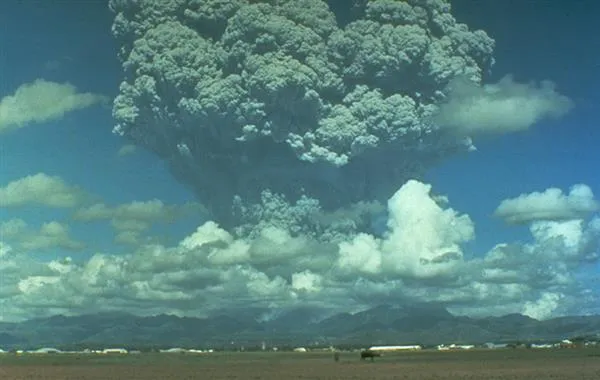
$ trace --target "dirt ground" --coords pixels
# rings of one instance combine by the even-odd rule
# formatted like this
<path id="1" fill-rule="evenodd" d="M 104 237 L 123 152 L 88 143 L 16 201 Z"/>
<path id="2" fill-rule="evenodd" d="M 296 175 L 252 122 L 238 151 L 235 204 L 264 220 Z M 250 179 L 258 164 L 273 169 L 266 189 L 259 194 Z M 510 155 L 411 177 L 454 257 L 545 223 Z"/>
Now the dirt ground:
<path id="1" fill-rule="evenodd" d="M 147 379 L 151 380 L 224 379 L 387 379 L 528 379 L 593 380 L 600 379 L 600 349 L 581 349 L 541 350 L 513 349 L 460 352 L 444 352 L 430 351 L 389 354 L 374 361 L 360 361 L 358 353 L 341 353 L 340 362 L 334 362 L 332 353 L 226 353 L 190 354 L 90 355 L 0 355 L 0 380 L 76 380 Z"/>

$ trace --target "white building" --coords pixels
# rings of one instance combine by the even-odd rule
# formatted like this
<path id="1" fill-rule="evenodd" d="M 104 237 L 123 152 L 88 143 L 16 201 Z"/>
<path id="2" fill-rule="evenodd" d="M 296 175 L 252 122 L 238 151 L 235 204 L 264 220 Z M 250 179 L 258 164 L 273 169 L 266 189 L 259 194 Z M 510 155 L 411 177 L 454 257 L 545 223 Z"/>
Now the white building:
<path id="1" fill-rule="evenodd" d="M 55 348 L 47 347 L 43 348 L 39 348 L 41 349 L 27 351 L 27 353 L 41 354 L 60 353 L 61 351 Z"/>
<path id="2" fill-rule="evenodd" d="M 423 348 L 419 345 L 402 345 L 400 346 L 373 346 L 369 348 L 369 350 L 374 351 L 408 351 L 420 350 Z"/>
<path id="3" fill-rule="evenodd" d="M 487 342 L 489 343 L 485 343 L 484 346 L 485 347 L 489 349 L 500 349 L 507 348 L 507 344 L 505 343 L 495 343 Z"/>
<path id="4" fill-rule="evenodd" d="M 437 349 L 442 351 L 451 350 L 469 350 L 474 348 L 476 346 L 472 345 L 460 345 L 452 344 L 448 346 L 442 344 L 437 346 Z"/>
<path id="5" fill-rule="evenodd" d="M 163 353 L 184 353 L 188 351 L 185 349 L 176 347 L 176 348 L 165 349 L 161 349 L 160 352 Z"/>
<path id="6" fill-rule="evenodd" d="M 126 349 L 122 348 L 105 348 L 107 349 L 103 349 L 102 352 L 104 354 L 127 354 L 128 352 Z"/>
<path id="7" fill-rule="evenodd" d="M 531 344 L 531 348 L 536 349 L 545 349 L 554 348 L 554 345 L 552 344 Z"/>

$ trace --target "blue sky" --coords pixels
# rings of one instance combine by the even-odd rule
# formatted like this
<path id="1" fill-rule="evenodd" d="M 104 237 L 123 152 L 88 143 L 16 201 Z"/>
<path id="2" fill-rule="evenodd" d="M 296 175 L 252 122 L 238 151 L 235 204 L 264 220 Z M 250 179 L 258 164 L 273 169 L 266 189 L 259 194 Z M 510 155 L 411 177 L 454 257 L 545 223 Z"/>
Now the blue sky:
<path id="1" fill-rule="evenodd" d="M 127 142 L 112 133 L 113 122 L 110 105 L 84 109 L 47 123 L 39 128 L 24 128 L 15 133 L 3 136 L 1 181 L 5 183 L 23 176 L 40 172 L 59 176 L 67 181 L 88 189 L 111 205 L 137 200 L 159 199 L 166 203 L 181 203 L 193 199 L 193 194 L 171 178 L 162 161 L 148 153 L 141 151 L 125 159 L 117 156 L 117 152 Z M 57 82 L 70 82 L 82 92 L 100 93 L 112 98 L 116 95 L 120 81 L 120 66 L 116 55 L 117 47 L 110 33 L 113 16 L 103 1 L 84 2 L 72 1 L 55 4 L 27 1 L 3 3 L 3 22 L 11 32 L 4 34 L 2 44 L 7 53 L 2 55 L 1 67 L 5 75 L 2 82 L 3 93 L 12 93 L 20 85 L 39 78 Z M 110 230 L 97 225 L 73 229 L 87 241 L 95 241 L 86 253 L 115 248 L 110 242 Z M 33 219 L 54 218 L 53 214 L 39 215 L 39 209 L 28 210 L 4 211 L 8 218 L 30 212 Z M 196 225 L 172 231 L 178 239 L 191 231 Z M 106 235 L 99 238 L 98 228 Z M 24 24 L 25 18 L 31 22 Z"/>
<path id="2" fill-rule="evenodd" d="M 557 0 L 520 1 L 516 0 L 494 1 L 456 0 L 452 12 L 458 21 L 468 24 L 471 29 L 484 29 L 496 42 L 494 71 L 488 82 L 496 82 L 507 74 L 512 74 L 515 81 L 524 83 L 551 80 L 557 85 L 557 91 L 575 102 L 575 108 L 557 120 L 543 120 L 527 130 L 475 141 L 478 150 L 467 155 L 450 158 L 429 172 L 423 181 L 432 184 L 435 193 L 448 196 L 452 208 L 471 217 L 475 225 L 476 241 L 465 243 L 465 257 L 481 257 L 496 244 L 504 242 L 526 242 L 532 238 L 526 225 L 509 226 L 492 214 L 502 200 L 555 187 L 567 192 L 572 185 L 584 183 L 596 193 L 600 193 L 599 152 L 600 130 L 596 106 L 600 103 L 599 84 L 600 40 L 594 38 L 600 4 L 593 0 L 568 2 Z M 150 153 L 138 149 L 132 154 L 120 156 L 118 152 L 128 142 L 112 133 L 111 99 L 117 95 L 122 72 L 116 53 L 119 47 L 110 34 L 113 17 L 103 1 L 73 1 L 49 2 L 12 0 L 0 3 L 0 21 L 4 31 L 0 36 L 0 73 L 0 99 L 13 94 L 19 86 L 39 79 L 59 83 L 70 82 L 80 92 L 104 95 L 109 100 L 67 113 L 61 118 L 29 125 L 0 134 L 0 188 L 25 176 L 41 173 L 62 178 L 67 183 L 81 187 L 108 206 L 116 206 L 136 201 L 160 200 L 166 205 L 182 205 L 196 200 L 192 192 L 173 178 L 162 161 Z M 83 263 L 98 252 L 120 255 L 133 251 L 131 245 L 113 243 L 113 231 L 106 220 L 84 223 L 70 221 L 72 209 L 46 208 L 34 205 L 0 208 L 0 223 L 19 218 L 34 230 L 52 219 L 69 226 L 71 239 L 85 243 L 85 247 L 70 251 L 58 246 L 36 249 L 24 254 L 39 261 L 52 260 L 66 256 Z M 160 235 L 164 246 L 172 245 L 189 235 L 204 221 L 199 212 L 176 219 L 176 223 L 152 223 L 149 235 Z M 595 264 L 584 267 L 582 278 L 597 286 L 597 272 Z M 20 309 L 14 316 L 24 317 L 36 315 Z M 8 309 L 13 301 L 7 298 L 2 305 Z"/>
<path id="3" fill-rule="evenodd" d="M 600 96 L 596 88 L 600 58 L 600 41 L 586 38 L 594 33 L 594 6 L 597 10 L 600 6 L 594 1 L 565 2 L 560 0 L 483 2 L 475 0 L 461 0 L 453 2 L 453 12 L 458 21 L 467 23 L 470 27 L 483 29 L 496 40 L 496 62 L 491 80 L 495 81 L 510 72 L 516 80 L 537 82 L 548 79 L 556 83 L 561 93 L 568 95 L 575 103 L 575 109 L 559 120 L 547 121 L 537 124 L 528 131 L 502 136 L 478 145 L 479 151 L 469 156 L 452 159 L 432 171 L 431 176 L 438 190 L 451 198 L 454 206 L 477 219 L 482 240 L 493 241 L 509 239 L 514 235 L 523 236 L 513 228 L 505 229 L 500 222 L 490 221 L 488 217 L 501 199 L 553 187 L 565 189 L 576 183 L 586 183 L 594 189 L 600 188 L 600 177 L 597 173 L 597 164 L 600 160 L 600 155 L 595 147 L 600 138 L 598 114 L 595 108 L 600 102 Z M 474 184 L 478 190 L 467 191 L 464 184 Z M 485 228 L 483 223 L 489 223 L 491 227 Z"/>

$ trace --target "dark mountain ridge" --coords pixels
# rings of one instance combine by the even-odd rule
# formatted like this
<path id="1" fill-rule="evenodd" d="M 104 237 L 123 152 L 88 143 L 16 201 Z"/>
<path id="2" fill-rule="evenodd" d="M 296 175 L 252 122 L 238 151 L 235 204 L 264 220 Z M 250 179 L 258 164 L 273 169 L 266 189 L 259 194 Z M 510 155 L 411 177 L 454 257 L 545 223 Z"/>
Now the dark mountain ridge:
<path id="1" fill-rule="evenodd" d="M 28 349 L 44 347 L 99 348 L 110 346 L 118 346 L 134 348 L 165 348 L 174 347 L 232 349 L 260 347 L 264 341 L 268 346 L 316 346 L 331 345 L 362 346 L 388 344 L 418 344 L 425 345 L 493 342 L 497 343 L 523 341 L 535 342 L 552 341 L 582 336 L 593 337 L 600 336 L 600 316 L 571 316 L 539 321 L 520 314 L 511 314 L 500 317 L 472 318 L 452 315 L 443 307 L 428 305 L 397 306 L 383 305 L 355 313 L 338 313 L 323 319 L 314 311 L 303 309 L 288 312 L 267 320 L 242 314 L 222 315 L 206 318 L 181 317 L 165 314 L 143 317 L 122 313 L 103 313 L 74 316 L 56 316 L 34 319 L 17 323 L 0 323 L 0 349 Z"/>

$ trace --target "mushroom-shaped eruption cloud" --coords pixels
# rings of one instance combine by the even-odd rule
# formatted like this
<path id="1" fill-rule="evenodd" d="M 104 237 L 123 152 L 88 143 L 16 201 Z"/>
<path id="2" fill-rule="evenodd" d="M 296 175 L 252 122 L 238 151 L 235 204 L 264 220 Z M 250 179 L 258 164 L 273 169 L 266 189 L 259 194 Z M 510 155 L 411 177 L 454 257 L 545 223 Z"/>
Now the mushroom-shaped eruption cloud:
<path id="1" fill-rule="evenodd" d="M 110 0 L 110 6 L 115 15 L 112 32 L 119 43 L 124 79 L 114 103 L 115 132 L 166 159 L 176 178 L 191 187 L 212 214 L 212 218 L 227 229 L 237 225 L 250 208 L 255 217 L 272 199 L 293 204 L 315 200 L 319 209 L 330 211 L 352 208 L 361 202 L 383 202 L 410 178 L 419 178 L 424 170 L 449 155 L 473 148 L 468 137 L 451 133 L 432 122 L 436 112 L 447 97 L 450 82 L 461 78 L 479 86 L 492 65 L 494 41 L 482 31 L 470 31 L 466 25 L 455 22 L 447 0 L 378 0 L 339 4 L 318 0 Z"/>

